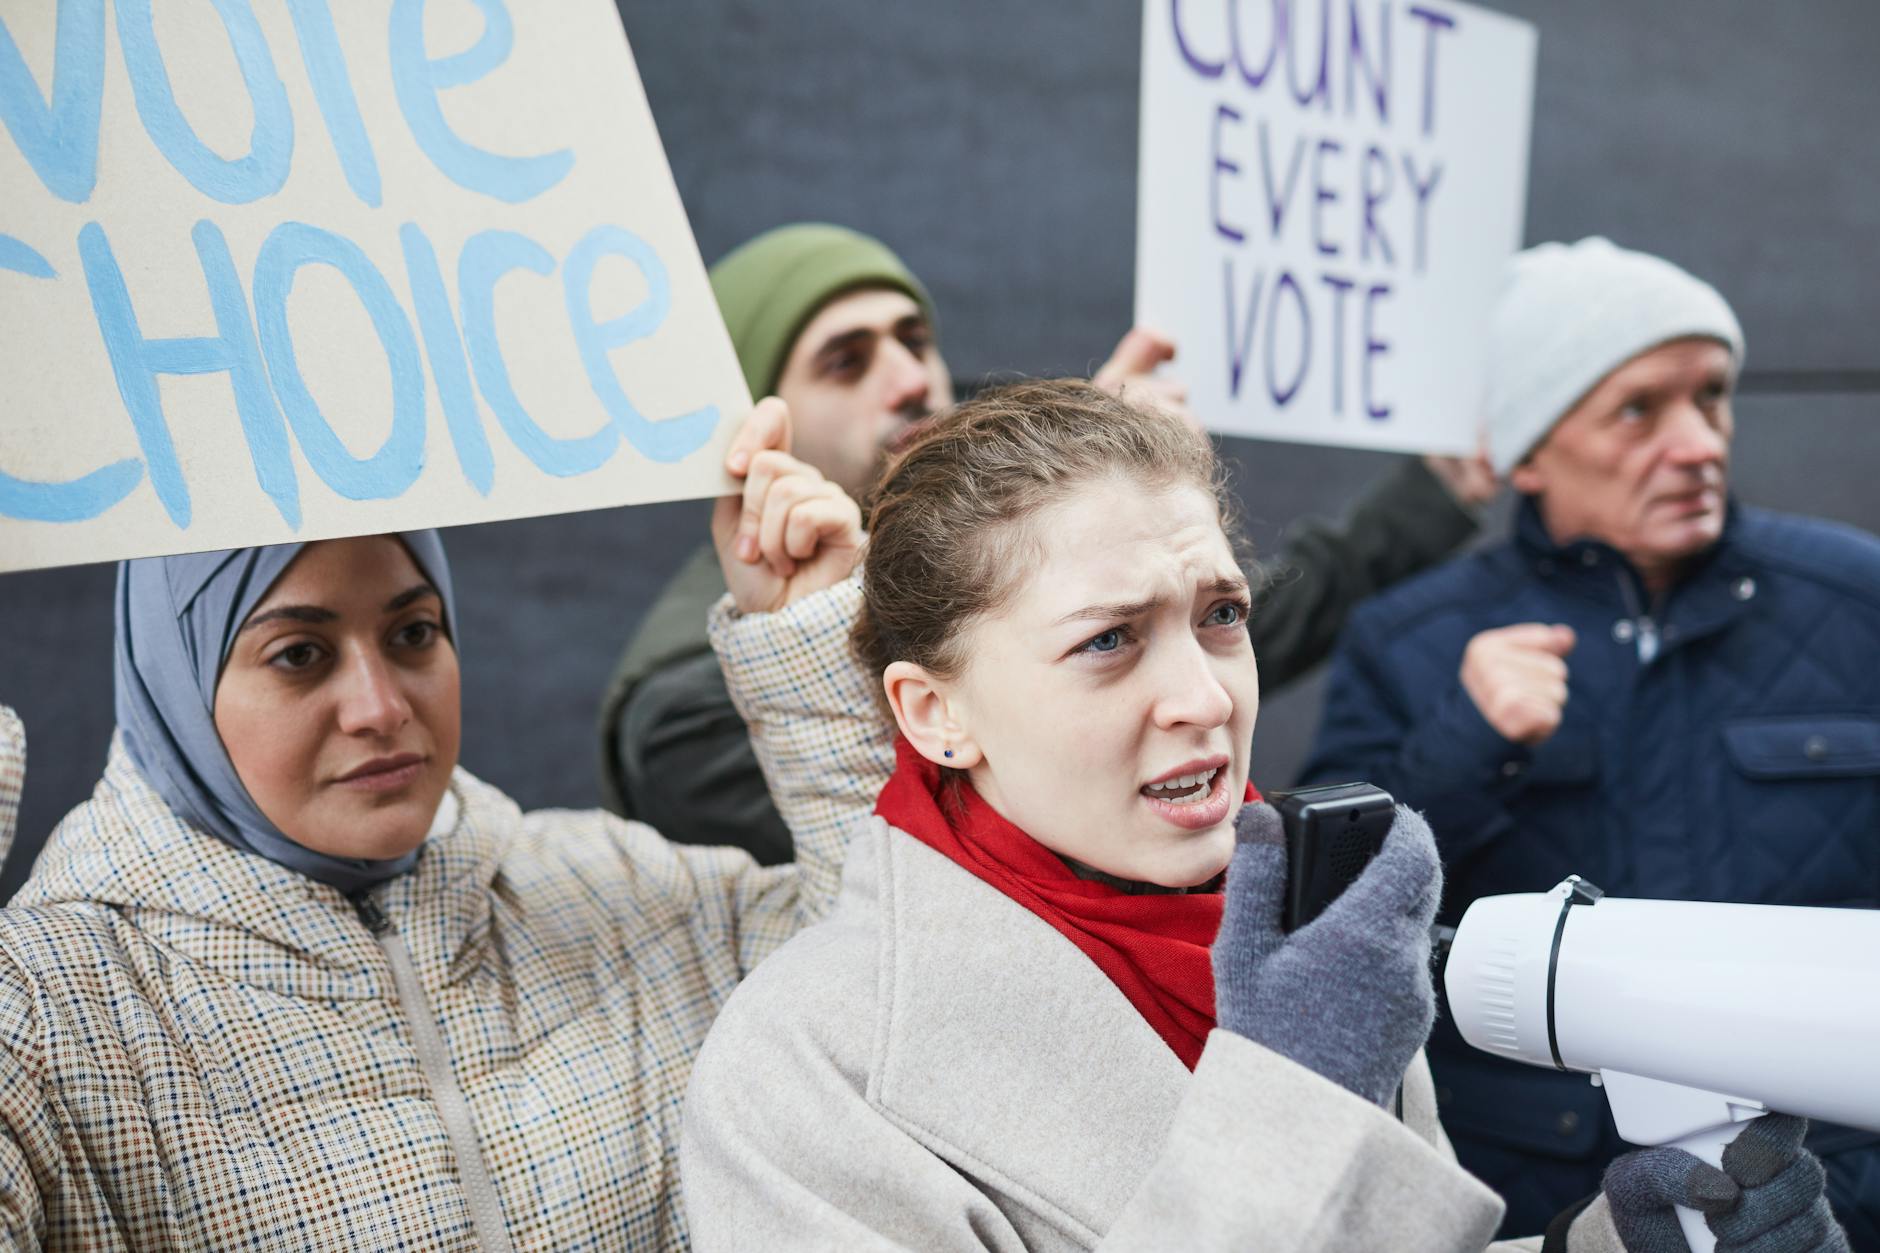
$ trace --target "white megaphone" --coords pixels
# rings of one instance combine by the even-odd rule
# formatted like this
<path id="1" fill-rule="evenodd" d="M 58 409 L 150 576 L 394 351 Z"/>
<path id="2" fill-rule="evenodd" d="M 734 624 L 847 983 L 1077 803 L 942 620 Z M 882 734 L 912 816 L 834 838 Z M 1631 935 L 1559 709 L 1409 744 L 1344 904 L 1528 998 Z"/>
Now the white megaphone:
<path id="1" fill-rule="evenodd" d="M 1473 901 L 1456 929 L 1444 973 L 1450 1011 L 1464 1040 L 1478 1049 L 1537 1066 L 1587 1073 L 1606 1090 L 1620 1136 L 1635 1144 L 1680 1146 L 1715 1165 L 1742 1122 L 1773 1110 L 1880 1131 L 1880 910 L 1612 899 L 1574 875 L 1549 892 L 1492 896 Z M 1716 1241 L 1698 1212 L 1679 1207 L 1678 1218 L 1694 1253 L 1710 1253 Z"/>

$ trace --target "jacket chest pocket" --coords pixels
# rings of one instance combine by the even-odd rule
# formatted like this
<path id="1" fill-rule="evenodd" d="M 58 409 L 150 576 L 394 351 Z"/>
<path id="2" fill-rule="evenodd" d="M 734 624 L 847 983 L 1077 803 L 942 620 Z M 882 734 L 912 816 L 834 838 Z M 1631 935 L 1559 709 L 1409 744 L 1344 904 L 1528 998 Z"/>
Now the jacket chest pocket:
<path id="1" fill-rule="evenodd" d="M 1726 721 L 1721 732 L 1729 766 L 1722 791 L 1722 825 L 1740 849 L 1754 848 L 1763 853 L 1751 862 L 1768 881 L 1758 885 L 1762 899 L 1784 903 L 1873 905 L 1880 902 L 1880 715 L 1840 714 L 1749 717 Z"/>
<path id="2" fill-rule="evenodd" d="M 1735 766 L 1748 778 L 1760 780 L 1788 780 L 1858 778 L 1880 776 L 1880 717 L 1843 716 L 1837 717 L 1788 716 L 1738 719 L 1724 725 L 1724 737 Z"/>

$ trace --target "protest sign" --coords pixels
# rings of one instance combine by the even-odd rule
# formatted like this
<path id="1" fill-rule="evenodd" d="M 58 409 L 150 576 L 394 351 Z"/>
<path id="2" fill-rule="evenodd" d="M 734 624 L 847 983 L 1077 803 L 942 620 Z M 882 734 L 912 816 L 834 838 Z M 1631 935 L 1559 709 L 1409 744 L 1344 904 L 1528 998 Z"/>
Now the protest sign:
<path id="1" fill-rule="evenodd" d="M 1192 408 L 1205 424 L 1224 433 L 1383 449 L 1463 452 L 1474 448 L 1484 367 L 1484 331 L 1502 267 L 1522 236 L 1536 38 L 1531 25 L 1463 3 L 1382 0 L 1144 0 L 1136 292 L 1136 319 L 1174 336 Z"/>
<path id="2" fill-rule="evenodd" d="M 613 5 L 606 0 L 391 0 L 390 4 L 231 0 L 52 0 L 6 8 L 0 37 L 0 570 L 471 522 L 717 493 L 722 450 L 749 403 Z"/>

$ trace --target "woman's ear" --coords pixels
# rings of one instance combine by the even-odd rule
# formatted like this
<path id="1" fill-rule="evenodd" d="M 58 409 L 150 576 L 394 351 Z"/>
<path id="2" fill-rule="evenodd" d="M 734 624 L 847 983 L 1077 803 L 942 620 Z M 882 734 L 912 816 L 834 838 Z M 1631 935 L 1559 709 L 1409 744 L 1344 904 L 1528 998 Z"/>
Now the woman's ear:
<path id="1" fill-rule="evenodd" d="M 944 682 L 921 666 L 905 661 L 894 661 L 884 671 L 882 680 L 886 697 L 901 733 L 921 755 L 936 765 L 968 770 L 983 759 L 963 720 L 957 716 L 956 703 Z"/>

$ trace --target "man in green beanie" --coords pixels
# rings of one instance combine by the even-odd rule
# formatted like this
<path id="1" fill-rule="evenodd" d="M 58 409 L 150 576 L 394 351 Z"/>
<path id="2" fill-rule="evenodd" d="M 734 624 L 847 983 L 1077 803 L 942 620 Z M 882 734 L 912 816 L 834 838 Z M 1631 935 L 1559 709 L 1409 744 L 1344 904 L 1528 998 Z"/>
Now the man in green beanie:
<path id="1" fill-rule="evenodd" d="M 939 350 L 934 306 L 924 286 L 885 244 L 856 232 L 828 224 L 794 224 L 771 230 L 735 249 L 710 269 L 711 282 L 752 396 L 779 395 L 791 409 L 794 451 L 859 500 L 887 455 L 935 409 L 954 401 L 952 379 Z M 768 865 L 790 860 L 793 851 L 706 638 L 707 611 L 725 589 L 709 544 L 676 574 L 625 649 L 600 710 L 604 801 L 615 812 L 645 821 L 676 841 L 743 846 Z M 1311 524 L 1300 529 L 1268 569 L 1272 586 L 1250 625 L 1266 690 L 1276 689 L 1327 655 L 1348 611 L 1362 598 L 1445 557 L 1476 530 L 1472 508 L 1494 493 L 1493 477 L 1473 463 L 1428 457 L 1405 462 L 1361 500 L 1342 531 Z M 1180 386 L 1151 372 L 1174 355 L 1174 345 L 1150 330 L 1130 330 L 1094 378 L 1097 384 L 1178 408 L 1185 397 Z"/>
<path id="2" fill-rule="evenodd" d="M 784 395 L 791 408 L 794 451 L 859 501 L 886 450 L 936 407 L 953 402 L 950 377 L 938 351 L 933 303 L 923 285 L 883 243 L 845 228 L 822 224 L 795 224 L 767 232 L 729 253 L 711 269 L 711 282 L 752 396 Z"/>

